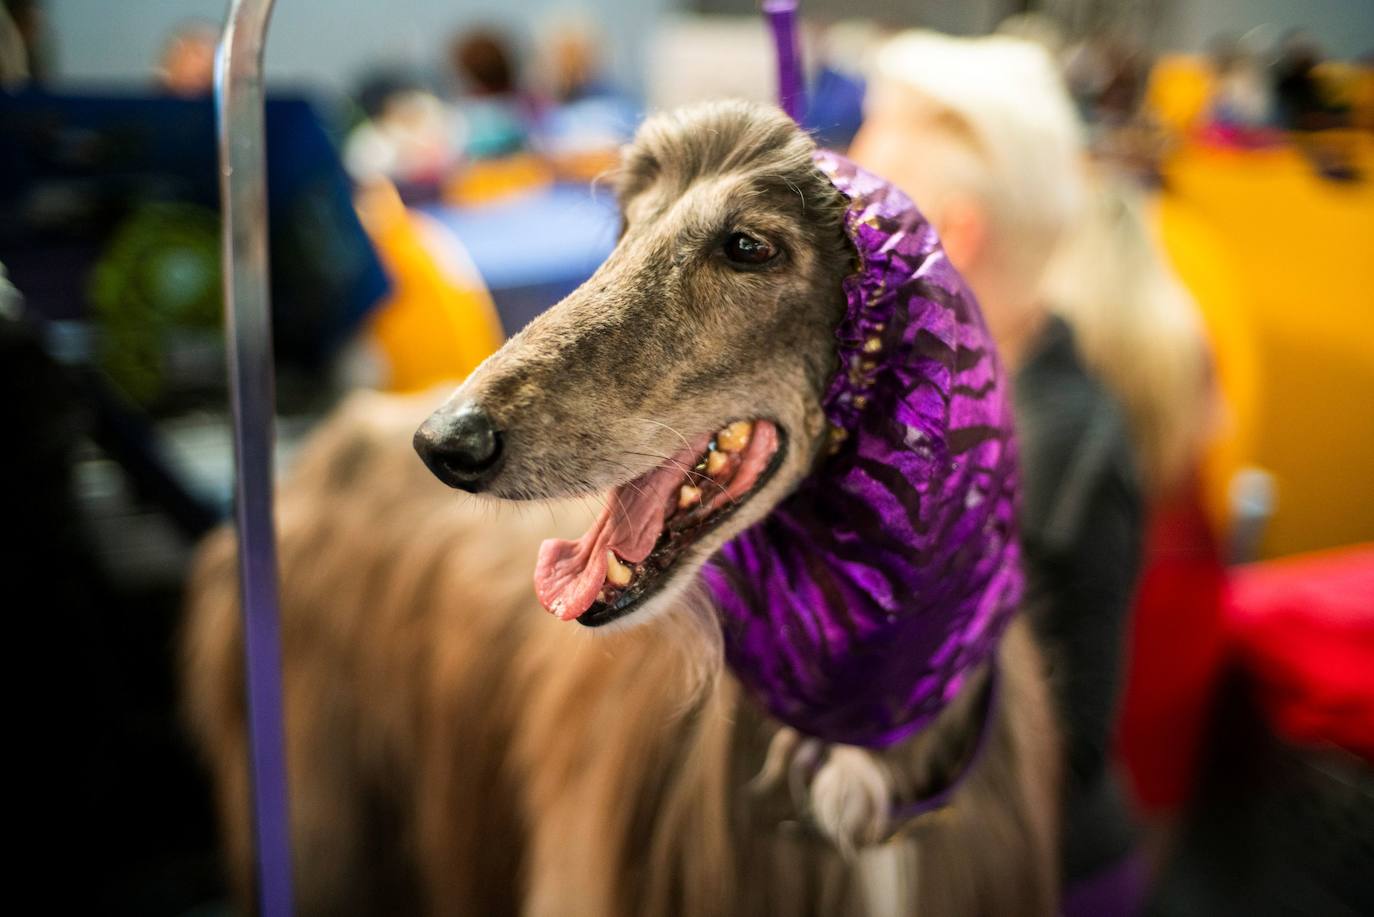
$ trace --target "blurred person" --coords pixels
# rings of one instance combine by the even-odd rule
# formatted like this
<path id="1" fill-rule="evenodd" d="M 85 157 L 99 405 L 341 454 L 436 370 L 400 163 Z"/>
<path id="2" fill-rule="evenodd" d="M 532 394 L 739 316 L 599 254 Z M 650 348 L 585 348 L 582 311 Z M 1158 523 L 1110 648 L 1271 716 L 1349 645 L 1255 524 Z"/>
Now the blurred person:
<path id="1" fill-rule="evenodd" d="M 1341 126 L 1344 122 L 1341 109 L 1331 103 L 1316 71 L 1323 57 L 1320 47 L 1311 36 L 1300 30 L 1292 30 L 1283 38 L 1273 72 L 1274 88 L 1280 122 L 1285 129 L 1293 131 L 1312 131 Z"/>
<path id="2" fill-rule="evenodd" d="M 1078 127 L 1059 86 L 1053 63 L 1044 50 L 1015 38 L 952 39 L 920 31 L 893 38 L 878 53 L 867 100 L 865 122 L 851 150 L 859 163 L 889 179 L 912 195 L 940 232 L 948 256 L 973 285 L 1006 362 L 1018 367 L 1050 315 L 1037 290 L 1060 238 L 1079 213 L 1085 193 L 1080 169 Z M 1008 89 L 1024 81 L 1025 100 Z"/>
<path id="3" fill-rule="evenodd" d="M 344 165 L 355 181 L 365 185 L 383 177 L 409 189 L 424 188 L 436 189 L 445 177 L 459 162 L 463 145 L 464 123 L 434 95 L 415 88 L 400 88 L 385 95 L 376 114 L 351 132 L 344 146 Z"/>
<path id="4" fill-rule="evenodd" d="M 356 121 L 379 119 L 383 113 L 387 102 L 394 96 L 407 91 L 431 91 L 423 76 L 407 66 L 383 65 L 369 69 L 356 84 L 351 95 Z"/>
<path id="5" fill-rule="evenodd" d="M 1069 93 L 1082 118 L 1093 120 L 1096 116 L 1091 107 L 1107 82 L 1105 59 L 1101 57 L 1100 42 L 1088 41 L 1069 47 L 1062 27 L 1054 17 L 1044 13 L 1033 12 L 1010 15 L 997 26 L 996 34 L 1023 39 L 1041 47 L 1057 62 Z M 1137 101 L 1132 102 L 1133 112 L 1122 123 L 1085 125 L 1090 132 L 1090 147 L 1097 160 L 1109 160 L 1117 170 L 1135 175 L 1143 183 L 1154 185 L 1163 184 L 1159 166 L 1168 141 L 1160 126 Z M 1073 81 L 1093 78 L 1090 71 L 1100 63 L 1103 69 L 1097 74 L 1102 78 L 1096 89 L 1089 89 L 1084 85 L 1075 90 Z"/>
<path id="6" fill-rule="evenodd" d="M 1114 35 L 1107 42 L 1110 77 L 1098 102 L 1098 107 L 1103 119 L 1112 124 L 1123 124 L 1133 118 L 1139 109 L 1150 67 L 1150 62 L 1145 51 L 1136 40 L 1125 35 Z"/>
<path id="7" fill-rule="evenodd" d="M 1282 40 L 1273 75 L 1280 125 L 1290 132 L 1295 142 L 1319 174 L 1334 181 L 1352 181 L 1361 177 L 1355 162 L 1357 154 L 1352 141 L 1336 131 L 1351 124 L 1351 113 L 1348 107 L 1335 99 L 1317 70 L 1324 57 L 1321 48 L 1309 34 L 1301 30 L 1291 30 Z"/>
<path id="8" fill-rule="evenodd" d="M 553 23 L 541 41 L 538 63 L 542 87 L 554 104 L 562 105 L 613 92 L 605 76 L 601 35 L 593 23 L 584 19 L 569 18 Z"/>
<path id="9" fill-rule="evenodd" d="M 0 5 L 0 89 L 13 89 L 21 86 L 29 80 L 28 54 L 23 35 L 6 5 Z"/>
<path id="10" fill-rule="evenodd" d="M 492 29 L 478 28 L 461 33 L 449 44 L 450 67 L 460 87 L 456 107 L 466 123 L 465 155 L 477 159 L 498 157 L 520 152 L 526 145 L 528 113 L 518 85 L 518 67 L 515 54 L 507 37 Z"/>
<path id="11" fill-rule="evenodd" d="M 47 75 L 48 58 L 45 45 L 45 20 L 41 0 L 4 0 L 0 5 L 0 88 L 10 89 L 29 81 L 41 83 Z"/>
<path id="12" fill-rule="evenodd" d="M 606 73 L 603 60 L 603 38 L 595 24 L 583 18 L 563 18 L 551 23 L 540 39 L 535 65 L 538 109 L 530 143 L 563 180 L 588 181 L 616 166 L 620 148 L 629 141 L 643 114 L 639 103 L 614 85 Z"/>
<path id="13" fill-rule="evenodd" d="M 1204 507 L 1202 480 L 1207 445 L 1226 420 L 1208 344 L 1195 302 L 1172 273 L 1144 221 L 1141 202 L 1125 188 L 1109 186 L 1093 199 L 1087 218 L 1060 251 L 1045 283 L 1049 296 L 1074 327 L 1087 364 L 1114 389 L 1126 409 L 1141 470 L 1147 509 L 1143 566 L 1130 623 L 1130 659 L 1115 742 L 1138 810 L 1147 828 L 1147 848 L 1155 864 L 1167 850 L 1176 815 L 1192 796 L 1202 763 L 1213 702 L 1223 666 L 1227 582 L 1222 541 Z"/>
<path id="14" fill-rule="evenodd" d="M 450 58 L 455 74 L 462 80 L 465 91 L 478 97 L 508 97 L 516 93 L 516 66 L 508 38 L 492 29 L 479 28 L 462 33 L 454 39 L 450 47 Z"/>
<path id="15" fill-rule="evenodd" d="M 1097 313 L 1084 341 L 1075 332 L 1101 286 L 1078 294 L 1060 316 L 1061 304 L 1047 288 L 1051 268 L 1083 219 L 1089 195 L 1078 122 L 1051 57 L 1040 47 L 1010 37 L 959 39 L 910 32 L 890 42 L 878 55 L 865 121 L 851 151 L 856 161 L 894 181 L 915 198 L 940 232 L 947 254 L 978 294 L 988 325 L 1015 377 L 1025 487 L 1021 523 L 1031 589 L 1030 614 L 1046 650 L 1066 736 L 1069 780 L 1064 805 L 1065 914 L 1136 914 L 1143 901 L 1145 877 L 1136 828 L 1112 765 L 1111 751 L 1121 689 L 1131 606 L 1141 565 L 1147 493 L 1155 477 L 1172 473 L 1177 454 L 1193 447 L 1171 424 L 1191 431 L 1193 420 L 1169 414 L 1169 398 L 1196 391 L 1180 381 L 1154 394 L 1144 389 L 1159 379 L 1172 382 L 1177 365 L 1201 354 L 1200 333 L 1190 314 L 1173 316 L 1186 327 L 1151 346 L 1152 329 L 1122 319 L 1127 307 Z M 1137 253 L 1106 252 L 1097 268 L 1104 282 L 1135 283 L 1161 263 Z M 1126 358 L 1121 371 L 1148 364 L 1136 379 L 1110 377 L 1088 348 L 1108 349 L 1106 344 L 1141 347 Z M 1139 258 L 1136 272 L 1112 275 L 1125 256 Z M 1128 304 L 1138 305 L 1152 296 L 1153 287 L 1132 290 Z M 1182 338 L 1188 357 L 1165 352 Z M 1178 378 L 1194 378 L 1191 365 Z"/>
<path id="16" fill-rule="evenodd" d="M 1270 139 L 1268 129 L 1273 121 L 1273 102 L 1271 90 L 1260 60 L 1243 38 L 1233 35 L 1221 35 L 1214 39 L 1209 49 L 1214 86 L 1208 114 L 1208 134 L 1218 142 L 1229 145 L 1250 146 L 1262 145 Z"/>
<path id="17" fill-rule="evenodd" d="M 1062 64 L 1067 87 L 1084 121 L 1090 124 L 1095 120 L 1095 102 L 1104 89 L 1110 77 L 1105 51 L 1098 37 L 1086 37 L 1072 44 L 1063 51 Z M 1007 34 L 1016 37 L 1031 38 L 1020 33 L 1013 27 Z"/>
<path id="18" fill-rule="evenodd" d="M 1103 32 L 1087 38 L 1070 48 L 1065 54 L 1064 71 L 1069 87 L 1083 117 L 1090 124 L 1101 124 L 1111 127 L 1125 123 L 1135 114 L 1144 91 L 1148 62 L 1141 48 L 1126 35 Z"/>
<path id="19" fill-rule="evenodd" d="M 157 72 L 158 83 L 163 90 L 173 95 L 186 98 L 196 98 L 208 95 L 213 91 L 215 58 L 219 35 L 219 28 L 207 21 L 192 21 L 179 26 L 170 34 L 161 51 Z"/>
<path id="20" fill-rule="evenodd" d="M 1071 324 L 1086 363 L 1107 383 L 1126 410 L 1146 495 L 1153 500 L 1167 499 L 1187 486 L 1220 410 L 1212 382 L 1210 354 L 1196 303 L 1167 265 L 1143 214 L 1141 201 L 1127 186 L 1102 178 L 1098 189 L 1089 199 L 1084 217 L 1062 243 L 1042 285 L 1056 312 Z"/>

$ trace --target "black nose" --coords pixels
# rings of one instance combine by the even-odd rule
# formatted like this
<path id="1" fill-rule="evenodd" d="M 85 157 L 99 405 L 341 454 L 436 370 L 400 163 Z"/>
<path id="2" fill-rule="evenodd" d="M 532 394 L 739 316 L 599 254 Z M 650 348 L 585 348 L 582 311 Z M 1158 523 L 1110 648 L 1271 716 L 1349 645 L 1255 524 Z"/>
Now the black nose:
<path id="1" fill-rule="evenodd" d="M 446 485 L 476 493 L 494 475 L 502 453 L 502 438 L 488 415 L 477 406 L 469 404 L 454 410 L 442 409 L 433 414 L 418 428 L 413 440 L 414 447 L 428 468 Z"/>

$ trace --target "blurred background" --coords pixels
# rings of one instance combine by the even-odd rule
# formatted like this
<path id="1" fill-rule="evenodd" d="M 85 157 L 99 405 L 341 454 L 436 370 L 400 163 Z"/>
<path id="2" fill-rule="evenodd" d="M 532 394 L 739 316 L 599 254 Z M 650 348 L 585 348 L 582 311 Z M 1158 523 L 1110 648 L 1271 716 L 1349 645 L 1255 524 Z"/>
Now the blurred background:
<path id="1" fill-rule="evenodd" d="M 1072 104 L 1088 171 L 1121 191 L 1196 322 L 1203 382 L 1182 384 L 1170 370 L 1117 385 L 1146 477 L 1157 469 L 1148 424 L 1167 390 L 1192 431 L 1166 472 L 1150 478 L 1110 752 L 1152 867 L 1156 913 L 1374 914 L 1374 66 L 1374 8 L 1368 0 L 806 0 L 802 7 L 810 103 L 804 126 L 836 150 L 885 128 L 870 91 L 882 47 L 908 28 L 959 36 L 1010 35 L 1045 49 Z M 223 0 L 4 0 L 0 26 L 0 388 L 5 447 L 0 541 L 16 648 L 33 659 L 39 704 L 17 704 L 33 786 L 29 856 L 56 875 L 56 901 L 116 914 L 220 913 L 224 896 L 208 787 L 177 721 L 174 644 L 188 563 L 200 538 L 225 519 L 233 489 L 221 317 L 219 230 L 211 78 Z M 705 98 L 774 98 L 774 52 L 751 0 L 473 0 L 278 0 L 267 50 L 270 212 L 281 462 L 349 390 L 421 391 L 464 375 L 505 339 L 588 277 L 615 244 L 619 222 L 606 174 L 644 114 Z M 1086 362 L 1112 386 L 1125 363 L 1153 360 L 1170 331 L 1143 311 L 1125 318 L 1119 336 L 1095 339 L 1067 293 L 1058 312 L 1077 330 Z"/>

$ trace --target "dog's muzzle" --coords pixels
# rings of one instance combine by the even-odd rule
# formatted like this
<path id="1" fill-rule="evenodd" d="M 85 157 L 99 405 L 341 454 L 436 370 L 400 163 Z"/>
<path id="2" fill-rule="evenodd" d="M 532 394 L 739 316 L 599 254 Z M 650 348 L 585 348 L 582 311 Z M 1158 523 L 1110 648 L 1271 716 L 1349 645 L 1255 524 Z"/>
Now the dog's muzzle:
<path id="1" fill-rule="evenodd" d="M 503 454 L 502 437 L 489 416 L 479 406 L 469 403 L 454 409 L 443 408 L 431 415 L 417 430 L 413 439 L 414 448 L 431 472 L 448 486 L 474 493 L 479 492 L 496 474 Z"/>

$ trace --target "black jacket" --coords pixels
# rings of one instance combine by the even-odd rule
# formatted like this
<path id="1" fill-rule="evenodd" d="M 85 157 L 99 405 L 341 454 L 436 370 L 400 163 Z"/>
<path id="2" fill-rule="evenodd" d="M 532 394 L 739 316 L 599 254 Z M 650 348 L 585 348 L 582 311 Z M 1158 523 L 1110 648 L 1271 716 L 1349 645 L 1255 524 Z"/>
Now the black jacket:
<path id="1" fill-rule="evenodd" d="M 1123 411 L 1108 391 L 1078 360 L 1070 327 L 1057 317 L 1049 319 L 1015 380 L 1014 393 L 1021 450 L 1023 493 L 1020 521 L 1028 581 L 1028 610 L 1047 662 L 1064 732 L 1066 755 L 1063 868 L 1066 880 L 1081 879 L 1119 860 L 1134 845 L 1134 832 L 1122 792 L 1112 772 L 1110 752 L 1124 670 L 1128 621 L 1141 559 L 1144 518 L 1141 488 Z"/>

